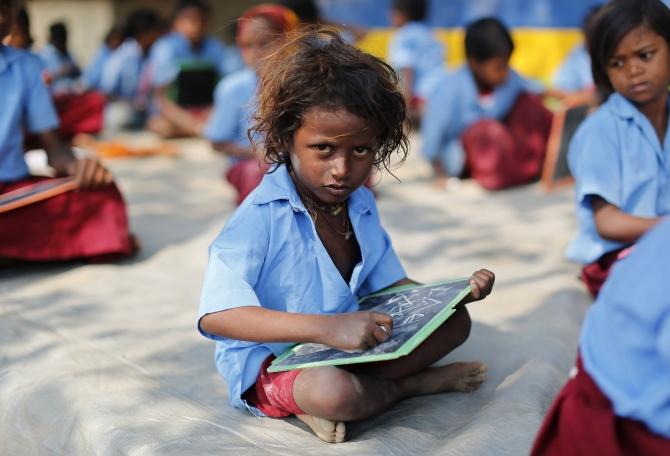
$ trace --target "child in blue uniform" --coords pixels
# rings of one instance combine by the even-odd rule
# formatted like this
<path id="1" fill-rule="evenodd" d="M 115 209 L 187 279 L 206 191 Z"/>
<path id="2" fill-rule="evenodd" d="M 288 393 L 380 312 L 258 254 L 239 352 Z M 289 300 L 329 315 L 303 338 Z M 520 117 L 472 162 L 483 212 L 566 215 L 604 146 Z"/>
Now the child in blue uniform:
<path id="1" fill-rule="evenodd" d="M 539 176 L 551 122 L 551 113 L 544 108 L 537 96 L 530 94 L 542 92 L 542 88 L 525 80 L 508 66 L 514 47 L 511 36 L 503 24 L 495 18 L 483 18 L 467 26 L 465 37 L 466 65 L 442 79 L 438 87 L 429 100 L 422 124 L 422 151 L 433 165 L 436 186 L 444 186 L 448 176 L 458 176 L 469 173 L 486 189 L 496 189 L 527 182 Z"/>
<path id="2" fill-rule="evenodd" d="M 114 25 L 108 32 L 103 43 L 95 54 L 92 60 L 85 70 L 82 76 L 82 80 L 86 88 L 93 90 L 101 90 L 101 81 L 104 67 L 109 57 L 122 43 L 124 39 L 122 27 L 118 25 Z"/>
<path id="3" fill-rule="evenodd" d="M 242 67 L 242 62 L 236 50 L 227 47 L 218 40 L 206 35 L 207 18 L 209 14 L 209 6 L 201 0 L 179 0 L 173 16 L 173 31 L 156 42 L 151 51 L 151 69 L 156 109 L 149 121 L 149 128 L 164 137 L 183 136 L 201 136 L 211 107 L 211 102 L 198 106 L 181 106 L 177 100 L 172 99 L 169 92 L 181 72 L 186 71 L 183 66 L 206 65 L 220 78 Z M 181 87 L 178 89 L 189 91 L 190 87 Z"/>
<path id="4" fill-rule="evenodd" d="M 67 42 L 68 34 L 66 25 L 61 22 L 53 23 L 49 28 L 49 43 L 38 53 L 44 62 L 45 68 L 52 92 L 57 95 L 76 91 L 79 83 L 79 78 L 81 71 L 68 50 Z"/>
<path id="5" fill-rule="evenodd" d="M 262 4 L 245 11 L 238 21 L 236 41 L 245 63 L 246 67 L 220 81 L 215 92 L 215 104 L 204 133 L 205 137 L 211 141 L 214 148 L 230 157 L 233 164 L 226 174 L 227 179 L 238 192 L 236 201 L 239 205 L 244 199 L 260 182 L 268 166 L 263 163 L 259 163 L 259 159 L 252 149 L 247 133 L 256 103 L 257 75 L 264 58 L 272 52 L 274 42 L 285 33 L 298 26 L 298 18 L 291 10 L 278 5 Z"/>
<path id="6" fill-rule="evenodd" d="M 295 342 L 314 342 L 345 350 L 366 349 L 384 341 L 392 331 L 390 315 L 371 312 L 358 312 L 357 298 L 394 285 L 410 283 L 381 223 L 372 193 L 362 186 L 374 166 L 388 169 L 398 148 L 401 161 L 407 152 L 404 100 L 397 87 L 398 77 L 389 66 L 345 43 L 337 33 L 327 29 L 293 32 L 268 59 L 260 76 L 259 103 L 252 131 L 262 136 L 266 159 L 275 165 L 254 192 L 247 197 L 212 244 L 200 303 L 198 327 L 203 335 L 217 341 L 216 365 L 227 381 L 232 405 L 277 418 L 295 414 L 327 442 L 343 441 L 346 421 L 357 420 L 381 413 L 396 402 L 410 396 L 451 391 L 472 391 L 483 381 L 485 366 L 480 363 L 458 363 L 436 368 L 428 367 L 466 340 L 471 323 L 464 305 L 409 356 L 396 360 L 347 368 L 323 367 L 272 374 L 266 371 L 271 360 Z M 490 293 L 495 278 L 490 271 L 480 270 L 471 276 L 472 300 L 481 299 Z"/>
<path id="7" fill-rule="evenodd" d="M 430 99 L 440 80 L 446 72 L 444 64 L 445 58 L 445 48 L 436 38 L 430 28 L 422 22 L 426 16 L 427 5 L 425 0 L 394 0 L 392 5 L 391 16 L 392 25 L 397 29 L 393 35 L 390 44 L 388 58 L 389 62 L 396 70 L 400 74 L 404 96 L 408 103 L 410 118 L 418 120 L 425 102 Z"/>
<path id="8" fill-rule="evenodd" d="M 599 15 L 590 41 L 595 80 L 601 90 L 611 94 L 605 103 L 581 125 L 570 144 L 568 159 L 571 172 L 576 181 L 578 233 L 568 249 L 568 257 L 585 265 L 582 276 L 590 292 L 596 296 L 611 266 L 628 246 L 632 245 L 664 215 L 670 213 L 670 140 L 668 125 L 668 86 L 670 82 L 670 12 L 659 0 L 639 2 L 614 2 Z"/>
<path id="9" fill-rule="evenodd" d="M 27 52 L 0 44 L 0 147 L 0 195 L 47 178 L 32 177 L 24 160 L 23 131 L 33 133 L 39 137 L 47 153 L 49 163 L 57 174 L 73 176 L 80 190 L 59 195 L 43 201 L 0 214 L 0 259 L 35 261 L 54 261 L 84 258 L 109 259 L 131 254 L 136 246 L 129 235 L 124 201 L 118 190 L 113 184 L 110 172 L 94 158 L 77 159 L 69 148 L 60 141 L 55 130 L 58 126 L 58 119 L 48 90 L 42 80 L 42 65 L 39 58 Z M 6 35 L 14 17 L 14 1 L 0 0 L 0 36 Z"/>

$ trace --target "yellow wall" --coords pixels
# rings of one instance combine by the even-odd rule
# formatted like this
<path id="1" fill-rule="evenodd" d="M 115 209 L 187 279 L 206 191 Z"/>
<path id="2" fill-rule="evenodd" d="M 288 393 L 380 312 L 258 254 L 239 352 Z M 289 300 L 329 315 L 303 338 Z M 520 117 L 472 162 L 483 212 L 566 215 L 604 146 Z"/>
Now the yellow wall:
<path id="1" fill-rule="evenodd" d="M 547 84 L 551 81 L 553 74 L 570 50 L 583 39 L 579 29 L 543 29 L 519 28 L 512 31 L 512 35 L 515 45 L 515 50 L 510 64 L 522 74 Z M 455 29 L 438 29 L 435 34 L 445 44 L 447 51 L 447 64 L 451 69 L 460 65 L 464 62 L 464 49 L 463 45 L 464 33 L 462 28 Z M 374 29 L 362 40 L 357 44 L 364 50 L 382 58 L 386 58 L 389 42 L 394 30 L 388 29 Z"/>

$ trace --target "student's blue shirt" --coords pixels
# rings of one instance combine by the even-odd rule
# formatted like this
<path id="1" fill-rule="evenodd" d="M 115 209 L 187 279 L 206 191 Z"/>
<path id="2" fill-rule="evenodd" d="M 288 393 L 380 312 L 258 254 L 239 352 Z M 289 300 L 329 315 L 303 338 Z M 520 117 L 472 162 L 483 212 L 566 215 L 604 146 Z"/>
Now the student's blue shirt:
<path id="1" fill-rule="evenodd" d="M 153 78 L 152 83 L 154 87 L 158 87 L 168 85 L 174 81 L 179 73 L 180 65 L 189 62 L 209 62 L 217 68 L 220 76 L 229 74 L 243 66 L 239 53 L 235 48 L 227 47 L 217 39 L 206 37 L 198 48 L 193 49 L 190 42 L 182 35 L 176 32 L 172 32 L 157 40 L 152 47 L 150 57 L 151 61 Z"/>
<path id="2" fill-rule="evenodd" d="M 655 217 L 670 214 L 670 130 L 666 131 L 662 144 L 649 120 L 631 102 L 615 92 L 595 113 L 587 118 L 578 129 L 570 144 L 568 155 L 569 168 L 575 179 L 575 190 L 577 207 L 578 233 L 568 248 L 567 255 L 570 259 L 585 264 L 594 262 L 605 253 L 621 248 L 624 244 L 603 239 L 597 232 L 591 204 L 591 196 L 596 195 L 628 214 L 643 217 Z"/>
<path id="3" fill-rule="evenodd" d="M 102 44 L 96 53 L 93 59 L 84 72 L 82 78 L 87 88 L 95 90 L 102 90 L 101 84 L 104 67 L 109 57 L 113 51 L 105 44 Z"/>
<path id="4" fill-rule="evenodd" d="M 414 75 L 412 93 L 424 99 L 428 99 L 436 88 L 439 78 L 445 71 L 444 63 L 445 59 L 445 51 L 443 45 L 435 37 L 431 28 L 421 22 L 409 22 L 398 29 L 391 38 L 388 57 L 390 64 L 398 71 L 405 69 L 413 69 Z"/>
<path id="5" fill-rule="evenodd" d="M 54 75 L 61 71 L 62 67 L 65 65 L 70 65 L 77 67 L 76 63 L 70 55 L 63 54 L 51 44 L 48 44 L 38 53 L 44 64 L 44 69 L 50 74 Z M 53 93 L 66 93 L 72 91 L 77 83 L 77 79 L 69 76 L 58 76 L 53 81 L 50 88 Z"/>
<path id="6" fill-rule="evenodd" d="M 58 124 L 58 120 L 49 91 L 42 81 L 42 64 L 39 58 L 31 53 L 0 45 L 0 182 L 9 182 L 21 179 L 28 175 L 28 168 L 24 160 L 23 131 L 37 133 L 56 128 Z"/>
<path id="7" fill-rule="evenodd" d="M 132 100 L 138 96 L 141 78 L 146 70 L 148 60 L 144 55 L 142 49 L 135 39 L 131 38 L 125 41 L 115 50 L 110 55 L 104 67 L 100 87 L 107 94 L 121 99 Z"/>
<path id="8" fill-rule="evenodd" d="M 247 132 L 256 102 L 256 90 L 258 82 L 257 76 L 254 70 L 250 68 L 244 68 L 221 80 L 217 85 L 214 96 L 214 107 L 211 114 L 204 132 L 204 136 L 213 142 L 232 142 L 244 147 L 249 147 Z"/>
<path id="9" fill-rule="evenodd" d="M 667 279 L 670 268 L 670 221 L 665 220 L 642 238 L 630 255 L 615 264 L 613 271 L 599 294 L 597 301 L 588 312 L 583 325 L 580 343 L 580 350 L 585 369 L 612 403 L 616 415 L 641 421 L 654 432 L 670 438 L 670 296 Z"/>
<path id="10" fill-rule="evenodd" d="M 425 115 L 423 116 L 421 129 L 422 137 L 422 150 L 429 159 L 433 159 L 440 155 L 451 142 L 458 139 L 465 129 L 480 120 L 485 118 L 502 120 L 511 109 L 519 96 L 524 92 L 538 92 L 542 90 L 540 86 L 523 78 L 517 73 L 511 69 L 505 82 L 485 98 L 481 97 L 470 69 L 466 65 L 443 77 L 438 86 L 428 101 Z"/>
<path id="11" fill-rule="evenodd" d="M 579 91 L 591 88 L 595 85 L 592 74 L 590 55 L 583 44 L 573 49 L 568 55 L 556 73 L 554 79 L 553 83 L 556 88 L 567 91 Z"/>
<path id="12" fill-rule="evenodd" d="M 312 221 L 300 199 L 285 166 L 280 166 L 273 172 L 266 175 L 260 185 L 245 199 L 210 247 L 208 263 L 200 302 L 198 321 L 206 314 L 244 306 L 259 307 L 286 312 L 320 314 L 336 314 L 358 310 L 357 298 L 389 286 L 406 276 L 387 235 L 381 225 L 374 199 L 370 191 L 362 187 L 352 193 L 348 204 L 351 223 L 360 247 L 362 259 L 355 267 L 350 282 L 345 282 L 319 238 Z M 203 335 L 217 341 L 215 357 L 217 368 L 227 381 L 231 405 L 240 408 L 247 406 L 241 395 L 256 382 L 262 362 L 271 354 L 279 355 L 292 344 L 286 343 L 261 343 L 232 340 L 205 333 L 198 323 L 198 328 Z"/>

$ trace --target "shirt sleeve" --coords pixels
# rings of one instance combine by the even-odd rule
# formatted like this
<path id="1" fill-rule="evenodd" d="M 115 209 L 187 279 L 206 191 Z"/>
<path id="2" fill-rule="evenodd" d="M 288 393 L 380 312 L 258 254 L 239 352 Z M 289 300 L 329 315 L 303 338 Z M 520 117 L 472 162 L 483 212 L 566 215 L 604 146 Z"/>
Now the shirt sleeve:
<path id="1" fill-rule="evenodd" d="M 618 148 L 613 138 L 612 129 L 607 127 L 605 118 L 596 113 L 584 122 L 580 127 L 570 143 L 568 155 L 568 162 L 571 173 L 575 179 L 575 192 L 578 203 L 591 211 L 591 196 L 599 196 L 614 206 L 621 207 L 621 183 L 620 160 Z"/>
<path id="2" fill-rule="evenodd" d="M 269 218 L 265 212 L 267 206 L 250 205 L 242 206 L 225 227 L 211 246 L 200 301 L 198 316 L 198 329 L 202 335 L 214 340 L 221 340 L 221 337 L 205 332 L 200 325 L 201 318 L 208 314 L 244 306 L 260 307 L 260 303 L 254 289 L 256 285 L 268 251 L 269 229 Z"/>
<path id="3" fill-rule="evenodd" d="M 36 59 L 30 59 L 27 74 L 29 80 L 27 97 L 25 107 L 25 124 L 27 130 L 32 133 L 38 133 L 57 128 L 59 124 L 58 117 L 51 96 L 48 89 L 42 80 L 41 73 L 42 68 L 40 62 Z"/>
<path id="4" fill-rule="evenodd" d="M 160 87 L 168 85 L 174 81 L 178 75 L 179 69 L 178 63 L 170 46 L 168 41 L 164 41 L 159 43 L 152 48 L 151 60 L 152 70 L 152 85 L 155 87 Z"/>
<path id="5" fill-rule="evenodd" d="M 239 120 L 241 115 L 240 110 L 241 109 L 240 102 L 234 88 L 230 86 L 228 79 L 223 79 L 218 84 L 215 91 L 214 100 L 214 106 L 209 118 L 204 132 L 204 136 L 214 143 L 232 141 L 238 138 Z"/>
<path id="6" fill-rule="evenodd" d="M 396 35 L 391 42 L 389 48 L 388 58 L 390 65 L 399 70 L 410 68 L 414 68 L 416 59 L 418 56 L 413 55 L 412 50 L 405 39 L 401 36 Z"/>
<path id="7" fill-rule="evenodd" d="M 454 105 L 453 88 L 452 81 L 446 82 L 437 87 L 432 98 L 427 101 L 426 112 L 423 118 L 421 127 L 422 145 L 422 151 L 426 158 L 430 160 L 436 159 L 448 142 L 455 138 L 449 137 L 448 133 L 452 124 L 452 110 Z"/>

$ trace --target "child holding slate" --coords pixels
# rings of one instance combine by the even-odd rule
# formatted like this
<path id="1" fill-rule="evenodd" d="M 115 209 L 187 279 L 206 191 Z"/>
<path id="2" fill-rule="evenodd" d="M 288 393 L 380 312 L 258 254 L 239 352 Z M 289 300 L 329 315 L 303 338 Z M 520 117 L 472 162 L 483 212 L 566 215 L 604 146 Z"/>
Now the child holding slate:
<path id="1" fill-rule="evenodd" d="M 205 336 L 217 341 L 216 365 L 228 383 L 231 405 L 273 417 L 296 415 L 326 442 L 342 442 L 345 434 L 345 422 L 377 415 L 405 397 L 451 391 L 473 391 L 484 379 L 485 366 L 480 363 L 457 363 L 435 368 L 428 367 L 465 341 L 470 331 L 470 317 L 463 305 L 408 356 L 391 361 L 346 367 L 320 367 L 276 373 L 266 371 L 272 360 L 296 342 L 316 342 L 342 350 L 360 350 L 374 347 L 392 335 L 392 317 L 383 313 L 357 311 L 359 297 L 396 285 L 410 284 L 380 220 L 372 193 L 362 186 L 373 166 L 388 169 L 396 149 L 404 160 L 408 145 L 405 127 L 405 102 L 397 87 L 398 77 L 387 64 L 346 44 L 336 32 L 324 28 L 293 31 L 270 57 L 260 75 L 259 104 L 252 132 L 264 138 L 265 158 L 275 166 L 236 211 L 212 245 L 200 303 L 198 329 Z M 464 302 L 483 299 L 493 288 L 494 274 L 482 269 L 470 277 L 471 293 Z"/>
<path id="2" fill-rule="evenodd" d="M 570 145 L 568 160 L 571 172 L 575 178 L 579 232 L 567 251 L 568 257 L 585 265 L 581 275 L 590 292 L 596 296 L 612 265 L 629 246 L 633 244 L 663 216 L 670 213 L 670 138 L 668 130 L 668 86 L 670 82 L 670 10 L 659 0 L 612 1 L 598 14 L 591 38 L 590 47 L 595 80 L 601 90 L 610 94 L 606 102 L 580 126 Z"/>

